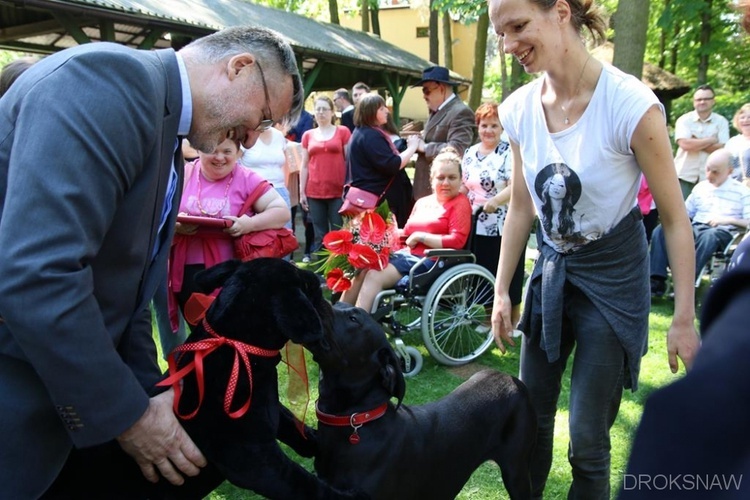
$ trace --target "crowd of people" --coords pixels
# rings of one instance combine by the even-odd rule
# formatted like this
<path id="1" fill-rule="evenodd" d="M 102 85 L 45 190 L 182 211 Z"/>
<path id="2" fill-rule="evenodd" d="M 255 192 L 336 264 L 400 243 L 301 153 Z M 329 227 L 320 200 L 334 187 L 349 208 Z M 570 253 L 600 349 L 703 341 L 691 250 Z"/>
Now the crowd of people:
<path id="1" fill-rule="evenodd" d="M 515 344 L 520 329 L 520 379 L 525 383 L 538 418 L 538 437 L 531 463 L 533 498 L 542 498 L 552 464 L 556 414 L 567 365 L 571 363 L 568 458 L 571 468 L 570 498 L 610 498 L 610 433 L 625 389 L 637 390 L 641 359 L 647 348 L 650 299 L 664 295 L 671 279 L 675 308 L 666 339 L 670 371 L 698 366 L 714 375 L 725 347 L 712 346 L 704 356 L 695 326 L 695 278 L 714 253 L 750 226 L 750 103 L 742 105 L 731 120 L 738 134 L 730 138 L 729 121 L 714 110 L 715 89 L 702 84 L 693 91 L 693 110 L 676 119 L 673 154 L 663 105 L 640 80 L 594 58 L 582 41 L 586 32 L 596 43 L 605 39 L 606 23 L 595 3 L 573 0 L 488 0 L 490 20 L 505 53 L 514 56 L 527 72 L 541 75 L 500 103 L 487 102 L 473 112 L 461 99 L 447 67 L 426 67 L 417 83 L 430 114 L 421 132 L 400 132 L 383 97 L 363 82 L 314 97 L 311 112 L 304 111 L 303 88 L 292 50 L 276 33 L 257 28 L 230 28 L 198 40 L 178 51 L 135 51 L 106 43 L 77 47 L 39 60 L 24 58 L 7 65 L 0 75 L 0 107 L 9 139 L 0 144 L 0 372 L 0 421 L 8 438 L 0 450 L 0 497 L 39 497 L 47 491 L 75 496 L 69 477 L 83 476 L 91 456 L 80 450 L 113 445 L 136 461 L 147 479 L 181 484 L 198 474 L 206 461 L 172 413 L 173 392 L 154 389 L 160 374 L 155 358 L 149 304 L 153 298 L 164 352 L 185 340 L 180 314 L 197 287 L 194 276 L 201 270 L 234 257 L 233 240 L 254 231 L 293 226 L 299 211 L 306 229 L 303 262 L 314 261 L 326 233 L 342 226 L 341 205 L 348 188 L 357 187 L 389 202 L 404 246 L 391 254 L 384 269 L 359 272 L 340 300 L 371 310 L 377 293 L 396 284 L 432 248 L 465 248 L 469 241 L 479 264 L 497 275 L 491 329 L 500 352 Z M 743 311 L 748 242 L 740 245 L 733 267 L 709 302 L 705 326 L 719 339 Z M 629 471 L 654 470 L 651 443 L 639 434 Z M 44 94 L 78 88 L 80 74 L 89 74 L 97 86 L 48 108 Z M 526 244 L 534 227 L 539 252 L 522 299 Z M 655 400 L 688 407 L 683 384 L 657 392 Z M 64 159 L 51 169 L 37 160 L 51 139 Z M 663 422 L 653 404 L 642 433 L 653 439 Z M 155 136 L 170 146 L 155 152 L 145 144 Z M 169 92 L 138 84 L 145 79 L 159 80 Z M 82 181 L 79 166 L 98 166 Z M 173 96 L 193 96 L 192 107 Z M 131 137 L 135 147 L 112 138 Z M 62 346 L 51 330 L 70 340 Z"/>

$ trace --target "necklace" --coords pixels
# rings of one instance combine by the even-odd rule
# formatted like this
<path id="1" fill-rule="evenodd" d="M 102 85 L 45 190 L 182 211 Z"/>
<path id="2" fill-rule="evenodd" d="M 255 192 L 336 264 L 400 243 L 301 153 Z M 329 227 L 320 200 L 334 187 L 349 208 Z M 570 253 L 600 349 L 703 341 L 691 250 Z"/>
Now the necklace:
<path id="1" fill-rule="evenodd" d="M 575 91 L 572 97 L 568 101 L 566 106 L 559 105 L 564 113 L 564 122 L 566 125 L 570 124 L 569 114 L 571 105 L 573 101 L 578 95 L 580 92 L 580 84 L 586 68 L 591 57 L 590 53 L 584 64 L 575 87 Z"/>
<path id="2" fill-rule="evenodd" d="M 198 208 L 202 214 L 209 216 L 214 216 L 220 213 L 224 208 L 228 202 L 228 192 L 231 184 L 233 180 L 233 172 L 230 174 L 229 179 L 226 184 L 224 192 L 224 199 L 222 203 L 218 209 L 214 212 L 209 212 L 204 209 L 201 202 L 201 192 L 202 188 L 201 181 L 202 174 L 199 169 L 197 179 L 198 189 L 197 202 Z"/>

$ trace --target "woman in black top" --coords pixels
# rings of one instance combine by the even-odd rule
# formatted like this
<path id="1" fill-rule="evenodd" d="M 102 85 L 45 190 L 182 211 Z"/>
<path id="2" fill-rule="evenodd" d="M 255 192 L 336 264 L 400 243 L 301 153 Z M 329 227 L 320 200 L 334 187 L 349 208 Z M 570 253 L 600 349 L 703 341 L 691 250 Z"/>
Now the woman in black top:
<path id="1" fill-rule="evenodd" d="M 387 122 L 389 111 L 382 97 L 374 94 L 368 94 L 359 101 L 354 113 L 355 130 L 349 143 L 347 183 L 356 187 L 381 196 L 381 203 L 385 190 L 391 212 L 395 214 L 400 226 L 408 218 L 410 206 L 400 206 L 399 201 L 392 205 L 392 200 L 398 200 L 405 197 L 399 195 L 404 185 L 399 176 L 405 175 L 402 170 L 415 153 L 419 142 L 417 136 L 413 136 L 408 139 L 406 149 L 399 153 L 389 135 L 381 126 Z"/>

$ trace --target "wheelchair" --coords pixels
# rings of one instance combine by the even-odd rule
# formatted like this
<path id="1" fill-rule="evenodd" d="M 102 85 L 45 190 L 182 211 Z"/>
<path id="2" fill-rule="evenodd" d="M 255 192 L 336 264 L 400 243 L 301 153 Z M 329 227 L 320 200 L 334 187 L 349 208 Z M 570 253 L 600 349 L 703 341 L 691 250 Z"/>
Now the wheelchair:
<path id="1" fill-rule="evenodd" d="M 704 276 L 707 276 L 711 284 L 718 280 L 726 271 L 735 250 L 748 233 L 747 230 L 741 230 L 735 233 L 731 241 L 725 247 L 718 250 L 714 253 L 706 265 L 701 269 L 695 282 L 695 287 L 699 288 L 702 282 Z"/>
<path id="2" fill-rule="evenodd" d="M 415 376 L 422 368 L 423 360 L 420 351 L 413 347 L 405 345 L 401 337 L 406 333 L 420 331 L 424 345 L 432 358 L 439 363 L 448 366 L 459 366 L 475 360 L 494 344 L 490 321 L 494 297 L 495 278 L 488 270 L 476 263 L 475 255 L 470 251 L 472 236 L 463 250 L 443 249 L 432 249 L 396 284 L 395 288 L 381 291 L 375 298 L 371 314 L 394 339 L 394 348 L 401 359 L 402 367 L 405 377 Z M 435 263 L 429 271 L 417 275 L 415 271 L 429 259 L 434 259 Z"/>
<path id="3" fill-rule="evenodd" d="M 694 287 L 696 291 L 695 299 L 697 304 L 701 301 L 701 296 L 698 292 L 701 288 L 704 282 L 704 278 L 708 278 L 708 288 L 722 276 L 726 271 L 735 250 L 747 235 L 750 231 L 748 229 L 737 232 L 726 246 L 717 250 L 699 272 L 694 283 Z M 666 289 L 663 297 L 674 298 L 672 278 L 670 270 L 666 282 Z"/>

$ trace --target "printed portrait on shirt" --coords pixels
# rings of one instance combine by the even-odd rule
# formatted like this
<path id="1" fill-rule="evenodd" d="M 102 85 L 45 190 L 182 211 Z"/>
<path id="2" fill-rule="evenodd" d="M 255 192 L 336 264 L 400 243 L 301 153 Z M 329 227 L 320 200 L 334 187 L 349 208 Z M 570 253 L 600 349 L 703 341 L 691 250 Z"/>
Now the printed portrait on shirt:
<path id="1" fill-rule="evenodd" d="M 580 216 L 577 212 L 576 205 L 581 197 L 582 188 L 579 176 L 564 163 L 552 163 L 543 168 L 538 174 L 535 180 L 535 190 L 541 201 L 540 221 L 546 234 L 561 247 L 577 244 L 581 238 L 580 225 Z"/>

